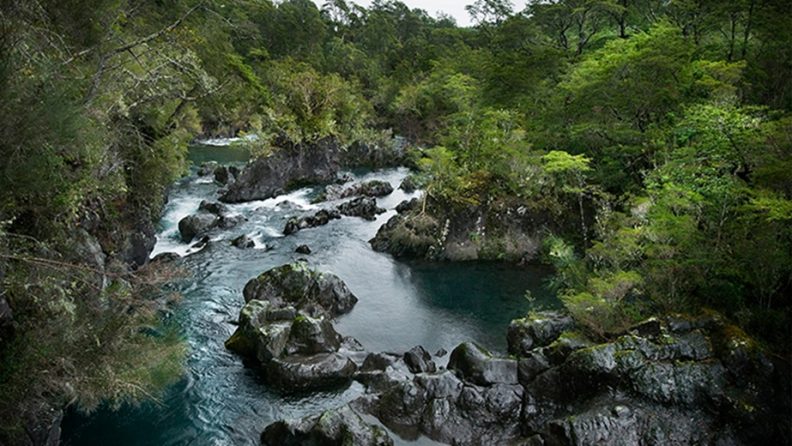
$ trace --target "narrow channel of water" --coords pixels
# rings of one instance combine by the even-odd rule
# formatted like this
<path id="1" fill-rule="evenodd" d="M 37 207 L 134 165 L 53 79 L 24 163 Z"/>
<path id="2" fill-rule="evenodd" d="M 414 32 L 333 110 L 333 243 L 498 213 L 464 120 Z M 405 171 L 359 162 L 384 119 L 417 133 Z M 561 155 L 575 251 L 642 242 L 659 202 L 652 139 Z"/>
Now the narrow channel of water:
<path id="1" fill-rule="evenodd" d="M 236 228 L 212 234 L 212 244 L 196 253 L 179 240 L 177 225 L 181 218 L 196 211 L 201 200 L 216 200 L 218 187 L 208 178 L 199 178 L 194 173 L 173 185 L 160 227 L 155 253 L 178 252 L 191 276 L 182 286 L 183 299 L 174 316 L 190 346 L 185 379 L 170 389 L 160 405 L 146 404 L 117 411 L 102 410 L 88 416 L 70 412 L 64 424 L 64 445 L 257 445 L 259 433 L 273 420 L 303 416 L 340 405 L 358 396 L 363 389 L 357 383 L 338 391 L 297 396 L 280 395 L 263 385 L 257 370 L 243 366 L 241 358 L 227 351 L 222 344 L 234 330 L 233 324 L 243 303 L 241 291 L 246 282 L 265 270 L 304 257 L 294 253 L 295 246 L 306 244 L 314 251 L 307 259 L 313 267 L 339 275 L 360 299 L 353 311 L 336 322 L 338 332 L 357 338 L 369 351 L 403 351 L 420 344 L 433 352 L 444 347 L 448 352 L 461 341 L 474 340 L 494 351 L 504 351 L 507 323 L 528 311 L 532 305 L 524 297 L 527 290 L 535 297 L 533 305 L 552 307 L 558 303 L 543 285 L 550 272 L 537 266 L 519 267 L 497 263 L 453 263 L 401 262 L 371 249 L 367 242 L 392 215 L 397 204 L 412 196 L 399 190 L 377 201 L 388 211 L 373 222 L 347 217 L 319 228 L 304 230 L 285 238 L 281 233 L 287 218 L 336 203 L 310 204 L 310 199 L 317 191 L 309 187 L 272 199 L 229 206 L 249 220 Z M 212 159 L 225 163 L 245 163 L 246 153 L 232 147 L 194 147 L 190 155 L 195 164 Z M 392 169 L 373 172 L 353 172 L 356 181 L 379 179 L 389 182 L 396 188 L 408 172 L 404 169 Z M 257 243 L 256 249 L 242 250 L 230 246 L 230 240 L 242 234 L 252 235 Z"/>

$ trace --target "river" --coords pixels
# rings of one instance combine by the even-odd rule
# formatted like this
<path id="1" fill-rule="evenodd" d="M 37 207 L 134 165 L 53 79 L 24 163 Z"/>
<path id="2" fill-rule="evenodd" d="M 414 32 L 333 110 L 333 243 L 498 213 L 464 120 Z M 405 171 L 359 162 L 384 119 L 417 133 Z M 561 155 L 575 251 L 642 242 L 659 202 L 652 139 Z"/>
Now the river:
<path id="1" fill-rule="evenodd" d="M 249 221 L 232 229 L 212 234 L 212 244 L 197 252 L 179 240 L 177 225 L 181 218 L 196 211 L 201 200 L 216 200 L 218 187 L 207 177 L 198 177 L 194 167 L 189 175 L 173 185 L 160 226 L 154 254 L 174 251 L 184 256 L 183 263 L 190 276 L 179 286 L 183 297 L 171 318 L 178 324 L 189 347 L 185 377 L 168 391 L 161 402 L 125 407 L 118 411 L 102 409 L 88 416 L 71 410 L 64 422 L 63 445 L 254 445 L 264 427 L 276 419 L 300 417 L 342 404 L 359 396 L 363 388 L 357 383 L 339 391 L 298 395 L 282 395 L 264 386 L 257 370 L 244 366 L 240 357 L 226 350 L 223 344 L 235 328 L 233 324 L 243 303 L 241 291 L 247 281 L 270 268 L 304 257 L 316 268 L 339 275 L 360 300 L 352 312 L 336 321 L 337 332 L 357 338 L 368 351 L 404 351 L 419 344 L 434 352 L 442 348 L 450 352 L 461 341 L 474 340 L 496 352 L 504 352 L 507 322 L 528 312 L 533 306 L 554 307 L 558 303 L 544 285 L 550 272 L 544 267 L 479 262 L 457 263 L 402 262 L 372 250 L 367 242 L 395 212 L 396 204 L 413 196 L 398 189 L 377 203 L 388 211 L 372 222 L 348 217 L 283 238 L 281 232 L 288 217 L 313 212 L 326 204 L 316 205 L 309 203 L 318 190 L 314 188 L 301 189 L 273 199 L 229 206 L 233 212 L 244 215 Z M 194 165 L 213 159 L 225 164 L 244 164 L 248 155 L 239 148 L 194 146 L 189 154 Z M 378 179 L 390 182 L 396 188 L 408 172 L 405 168 L 352 173 L 356 181 Z M 228 241 L 243 233 L 255 237 L 257 248 L 244 250 L 232 247 Z M 306 257 L 294 253 L 296 245 L 308 244 L 314 253 Z M 525 298 L 526 290 L 535 298 L 531 302 Z"/>

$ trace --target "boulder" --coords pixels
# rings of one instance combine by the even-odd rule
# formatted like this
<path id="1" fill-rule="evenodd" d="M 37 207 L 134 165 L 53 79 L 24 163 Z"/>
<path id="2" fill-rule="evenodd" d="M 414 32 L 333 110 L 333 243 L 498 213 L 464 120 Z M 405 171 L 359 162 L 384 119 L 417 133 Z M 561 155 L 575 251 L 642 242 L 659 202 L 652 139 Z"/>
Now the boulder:
<path id="1" fill-rule="evenodd" d="M 414 209 L 417 209 L 420 205 L 420 201 L 418 198 L 414 198 L 410 200 L 405 200 L 401 202 L 396 206 L 395 210 L 399 213 L 404 213 Z"/>
<path id="2" fill-rule="evenodd" d="M 255 247 L 255 243 L 253 239 L 251 239 L 248 235 L 244 234 L 238 237 L 237 237 L 231 241 L 231 245 L 238 248 L 243 249 L 247 249 Z"/>
<path id="3" fill-rule="evenodd" d="M 221 185 L 227 185 L 235 180 L 235 176 L 231 168 L 224 166 L 218 166 L 214 171 L 214 181 Z"/>
<path id="4" fill-rule="evenodd" d="M 267 301 L 278 307 L 290 305 L 314 317 L 321 315 L 336 317 L 349 312 L 358 301 L 341 279 L 332 274 L 319 272 L 312 269 L 304 262 L 296 262 L 268 270 L 247 283 L 243 292 L 246 301 L 257 300 Z"/>
<path id="5" fill-rule="evenodd" d="M 397 431 L 414 430 L 442 443 L 459 445 L 508 444 L 518 438 L 520 433 L 519 419 L 522 397 L 522 386 L 499 384 L 483 387 L 463 381 L 449 370 L 434 374 L 418 374 L 411 380 L 400 382 L 386 390 L 379 398 L 366 404 L 368 410 L 387 426 Z"/>
<path id="6" fill-rule="evenodd" d="M 399 189 L 407 193 L 412 193 L 419 189 L 419 185 L 416 177 L 412 174 L 405 177 L 399 185 Z"/>
<path id="7" fill-rule="evenodd" d="M 215 161 L 209 161 L 202 163 L 199 167 L 197 172 L 198 176 L 207 176 L 213 174 L 220 165 Z"/>
<path id="8" fill-rule="evenodd" d="M 293 355 L 274 358 L 265 365 L 265 378 L 269 384 L 280 389 L 291 391 L 317 390 L 328 389 L 348 384 L 351 380 L 357 368 L 354 362 L 346 356 L 336 353 L 322 353 L 311 355 Z"/>
<path id="9" fill-rule="evenodd" d="M 204 211 L 219 217 L 222 217 L 226 215 L 230 212 L 227 206 L 221 203 L 215 202 L 211 202 L 203 199 L 199 205 L 199 211 Z"/>
<path id="10" fill-rule="evenodd" d="M 488 351 L 472 342 L 465 342 L 456 347 L 451 353 L 447 368 L 457 373 L 460 378 L 478 385 L 485 386 L 496 384 L 518 384 L 517 365 L 517 360 L 493 357 Z"/>
<path id="11" fill-rule="evenodd" d="M 284 228 L 283 233 L 285 235 L 291 235 L 303 229 L 321 226 L 328 224 L 330 221 L 341 218 L 341 214 L 336 210 L 328 210 L 322 209 L 312 216 L 308 216 L 300 218 L 292 218 L 288 220 Z"/>
<path id="12" fill-rule="evenodd" d="M 435 364 L 431 359 L 431 355 L 421 346 L 417 346 L 404 353 L 403 358 L 406 365 L 412 373 L 433 373 L 437 371 L 437 368 Z"/>
<path id="13" fill-rule="evenodd" d="M 312 251 L 309 246 L 305 245 L 299 245 L 295 250 L 296 253 L 305 255 L 309 255 L 313 252 Z"/>
<path id="14" fill-rule="evenodd" d="M 438 243 L 437 234 L 440 224 L 437 220 L 426 214 L 413 215 L 397 214 L 388 220 L 378 231 L 375 237 L 369 241 L 374 250 L 380 252 L 387 252 L 398 258 L 420 258 L 429 257 L 434 247 Z"/>
<path id="15" fill-rule="evenodd" d="M 385 430 L 378 426 L 368 423 L 356 412 L 347 405 L 340 408 L 328 410 L 319 414 L 292 421 L 279 421 L 267 426 L 261 436 L 261 445 L 266 446 L 292 446 L 315 445 L 338 446 L 390 446 L 394 443 Z"/>
<path id="16" fill-rule="evenodd" d="M 202 212 L 200 213 L 188 216 L 179 221 L 178 226 L 182 241 L 188 243 L 198 236 L 205 233 L 214 228 L 217 227 L 220 221 L 220 217 L 209 213 Z"/>
<path id="17" fill-rule="evenodd" d="M 513 320 L 510 324 L 508 328 L 507 340 L 509 353 L 516 355 L 525 355 L 533 348 L 547 346 L 557 339 L 565 331 L 572 329 L 575 324 L 571 316 L 564 313 L 553 311 L 535 312 L 526 318 Z"/>
<path id="18" fill-rule="evenodd" d="M 316 141 L 296 144 L 280 136 L 275 143 L 277 150 L 270 154 L 258 158 L 247 165 L 238 176 L 235 182 L 229 185 L 228 189 L 221 197 L 222 201 L 232 203 L 268 199 L 300 186 L 310 184 L 329 183 L 335 180 L 339 167 L 340 145 L 336 139 L 328 137 Z"/>
<path id="19" fill-rule="evenodd" d="M 296 310 L 291 306 L 276 307 L 269 302 L 258 300 L 251 300 L 241 310 L 237 329 L 231 337 L 225 343 L 226 348 L 244 356 L 254 358 L 261 363 L 265 363 L 276 357 L 283 355 L 290 338 L 292 323 L 296 316 Z"/>
<path id="20" fill-rule="evenodd" d="M 407 141 L 403 138 L 399 137 L 395 137 L 376 142 L 368 142 L 358 141 L 354 142 L 346 148 L 342 154 L 341 160 L 343 165 L 349 167 L 362 167 L 375 168 L 394 167 L 404 165 L 409 162 L 407 154 Z"/>
<path id="21" fill-rule="evenodd" d="M 337 333 L 328 319 L 324 317 L 314 318 L 300 314 L 293 320 L 291 327 L 288 341 L 284 352 L 288 355 L 300 354 L 301 355 L 311 355 L 319 353 L 328 353 L 337 352 L 341 346 L 342 339 L 341 335 Z"/>
<path id="22" fill-rule="evenodd" d="M 393 192 L 393 188 L 390 183 L 379 180 L 372 180 L 367 182 L 357 183 L 346 187 L 336 184 L 326 186 L 324 192 L 313 201 L 317 202 L 330 200 L 331 201 L 355 196 L 372 197 L 381 197 L 386 196 Z"/>
<path id="23" fill-rule="evenodd" d="M 372 221 L 375 220 L 377 215 L 385 212 L 385 209 L 379 208 L 375 199 L 368 197 L 360 197 L 341 204 L 337 208 L 340 213 L 347 216 L 351 216 L 360 217 L 364 219 Z"/>

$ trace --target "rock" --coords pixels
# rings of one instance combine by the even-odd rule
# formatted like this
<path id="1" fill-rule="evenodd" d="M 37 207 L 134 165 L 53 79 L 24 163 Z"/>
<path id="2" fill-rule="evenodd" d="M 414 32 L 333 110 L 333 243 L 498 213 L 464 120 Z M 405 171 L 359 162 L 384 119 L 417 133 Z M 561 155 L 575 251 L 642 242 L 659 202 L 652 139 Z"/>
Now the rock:
<path id="1" fill-rule="evenodd" d="M 358 141 L 352 143 L 342 154 L 342 165 L 349 167 L 363 167 L 374 168 L 395 167 L 404 165 L 408 162 L 407 149 L 407 141 L 399 137 L 395 137 L 374 143 Z"/>
<path id="2" fill-rule="evenodd" d="M 283 355 L 290 338 L 290 334 L 293 321 L 296 316 L 296 310 L 292 307 L 276 307 L 269 302 L 258 300 L 251 300 L 240 311 L 239 324 L 235 332 L 225 343 L 226 348 L 244 356 L 254 358 L 263 364 L 276 357 Z"/>
<path id="3" fill-rule="evenodd" d="M 334 180 L 339 169 L 340 145 L 334 138 L 324 138 L 314 142 L 295 144 L 281 137 L 275 144 L 278 148 L 274 153 L 260 157 L 247 165 L 239 175 L 236 180 L 221 197 L 222 201 L 232 203 L 267 199 L 279 195 L 288 190 L 307 184 L 330 183 Z"/>
<path id="4" fill-rule="evenodd" d="M 309 255 L 313 252 L 312 251 L 307 245 L 299 245 L 295 250 L 295 252 L 301 254 L 305 255 Z"/>
<path id="5" fill-rule="evenodd" d="M 460 378 L 481 386 L 488 386 L 496 384 L 518 384 L 517 361 L 510 359 L 493 357 L 489 352 L 474 343 L 468 342 L 458 345 L 451 353 L 447 368 L 457 373 Z"/>
<path id="6" fill-rule="evenodd" d="M 291 391 L 296 390 L 312 390 L 327 389 L 342 386 L 349 383 L 357 368 L 354 362 L 347 357 L 337 353 L 322 353 L 311 355 L 296 355 L 274 358 L 265 365 L 265 376 L 268 383 L 278 388 Z"/>
<path id="7" fill-rule="evenodd" d="M 403 356 L 391 353 L 369 353 L 365 358 L 355 377 L 356 380 L 366 385 L 370 392 L 383 392 L 400 383 L 406 382 L 412 379 L 413 375 L 408 368 L 403 359 Z"/>
<path id="8" fill-rule="evenodd" d="M 220 219 L 218 216 L 207 213 L 197 213 L 199 214 L 190 215 L 179 221 L 178 226 L 182 241 L 188 243 L 193 240 L 196 236 L 200 235 L 218 226 Z"/>
<path id="9" fill-rule="evenodd" d="M 449 371 L 432 374 L 418 374 L 411 380 L 398 383 L 384 392 L 380 398 L 367 404 L 367 409 L 388 427 L 400 431 L 412 428 L 434 440 L 447 444 L 464 445 L 495 444 L 508 444 L 518 438 L 520 433 L 519 418 L 523 395 L 521 386 L 500 384 L 484 387 L 464 382 Z"/>
<path id="10" fill-rule="evenodd" d="M 408 215 L 397 214 L 388 220 L 388 222 L 379 229 L 375 237 L 369 241 L 374 250 L 380 252 L 387 252 L 398 258 L 404 257 L 411 258 L 420 258 L 429 257 L 433 247 L 437 242 L 437 233 L 440 223 L 429 215 Z"/>
<path id="11" fill-rule="evenodd" d="M 337 317 L 350 311 L 358 301 L 341 279 L 332 274 L 319 272 L 310 268 L 303 262 L 296 262 L 271 269 L 248 282 L 244 288 L 244 296 L 246 301 L 257 300 L 268 301 L 278 307 L 291 305 L 313 317 L 324 315 L 331 317 Z"/>
<path id="12" fill-rule="evenodd" d="M 430 198 L 400 207 L 400 212 L 382 226 L 370 243 L 375 250 L 389 253 L 398 258 L 420 258 L 432 260 L 466 261 L 494 259 L 517 262 L 529 262 L 537 257 L 547 229 L 560 227 L 568 222 L 557 222 L 555 217 L 547 213 L 529 212 L 519 213 L 516 203 L 496 200 L 473 206 L 460 206 Z"/>
<path id="13" fill-rule="evenodd" d="M 404 353 L 403 357 L 406 364 L 412 373 L 433 373 L 437 371 L 437 368 L 435 364 L 431 359 L 431 355 L 421 346 L 417 346 Z"/>
<path id="14" fill-rule="evenodd" d="M 419 198 L 414 198 L 410 200 L 405 200 L 401 202 L 396 206 L 395 210 L 399 213 L 404 213 L 414 209 L 417 209 L 420 204 Z"/>
<path id="15" fill-rule="evenodd" d="M 440 348 L 435 354 L 436 357 L 444 357 L 444 356 L 449 353 L 444 349 Z"/>
<path id="16" fill-rule="evenodd" d="M 328 224 L 330 221 L 341 218 L 341 214 L 336 210 L 326 210 L 322 209 L 312 216 L 308 216 L 300 218 L 292 218 L 287 221 L 283 231 L 284 235 L 291 235 L 303 229 L 321 226 Z"/>
<path id="17" fill-rule="evenodd" d="M 572 329 L 575 324 L 571 316 L 563 313 L 552 311 L 535 312 L 526 318 L 513 320 L 509 325 L 507 337 L 509 354 L 522 355 L 527 354 L 532 348 L 547 346 L 558 338 L 564 331 Z"/>
<path id="18" fill-rule="evenodd" d="M 199 176 L 207 176 L 213 174 L 215 170 L 220 166 L 216 161 L 208 161 L 201 164 L 197 172 Z"/>
<path id="19" fill-rule="evenodd" d="M 419 189 L 417 178 L 412 174 L 406 176 L 400 184 L 398 188 L 407 193 L 411 193 Z"/>
<path id="20" fill-rule="evenodd" d="M 372 180 L 366 182 L 354 184 L 345 188 L 336 184 L 326 186 L 324 192 L 318 196 L 315 202 L 337 200 L 354 196 L 373 197 L 382 197 L 388 195 L 393 192 L 393 187 L 387 182 L 379 180 Z"/>
<path id="21" fill-rule="evenodd" d="M 377 215 L 385 212 L 385 210 L 378 207 L 375 199 L 367 197 L 360 197 L 344 203 L 338 206 L 338 210 L 342 215 L 360 217 L 367 220 L 375 220 Z"/>
<path id="22" fill-rule="evenodd" d="M 289 355 L 299 354 L 302 355 L 311 355 L 319 353 L 328 353 L 337 352 L 341 346 L 342 341 L 342 337 L 337 333 L 328 319 L 323 317 L 318 318 L 314 318 L 300 314 L 293 321 L 291 327 L 288 341 L 285 352 Z"/>
<path id="23" fill-rule="evenodd" d="M 347 405 L 340 408 L 325 411 L 320 414 L 293 421 L 279 421 L 267 426 L 261 436 L 261 445 L 266 446 L 291 446 L 314 445 L 341 446 L 391 446 L 393 442 L 384 429 L 366 422 L 362 417 Z"/>
<path id="24" fill-rule="evenodd" d="M 214 171 L 214 178 L 215 182 L 221 185 L 227 185 L 235 180 L 235 176 L 232 170 L 225 166 L 218 166 Z"/>
<path id="25" fill-rule="evenodd" d="M 230 212 L 227 206 L 221 203 L 214 202 L 210 202 L 204 199 L 199 205 L 199 211 L 204 211 L 208 213 L 212 214 L 218 217 L 222 217 L 226 215 Z"/>
<path id="26" fill-rule="evenodd" d="M 687 411 L 655 405 L 640 403 L 625 397 L 612 396 L 606 399 L 598 400 L 574 416 L 550 421 L 544 431 L 544 444 L 572 444 L 633 445 L 642 444 L 663 445 L 667 444 L 680 445 L 723 444 L 717 441 L 718 433 L 701 427 L 714 421 L 698 411 Z"/>
<path id="27" fill-rule="evenodd" d="M 255 242 L 248 235 L 244 234 L 232 240 L 231 245 L 238 248 L 243 249 L 247 249 L 255 247 Z"/>

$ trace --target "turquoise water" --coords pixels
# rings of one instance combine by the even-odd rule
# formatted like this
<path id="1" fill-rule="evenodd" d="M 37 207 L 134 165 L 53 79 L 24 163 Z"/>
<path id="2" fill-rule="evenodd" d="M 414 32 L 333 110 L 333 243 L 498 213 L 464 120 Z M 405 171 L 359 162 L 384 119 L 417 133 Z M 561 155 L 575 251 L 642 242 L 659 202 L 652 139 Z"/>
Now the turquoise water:
<path id="1" fill-rule="evenodd" d="M 526 313 L 532 304 L 523 297 L 528 290 L 535 298 L 534 305 L 555 306 L 558 302 L 543 286 L 549 270 L 536 266 L 519 267 L 498 263 L 454 263 L 402 262 L 372 250 L 367 242 L 394 213 L 394 206 L 412 196 L 398 190 L 378 203 L 389 211 L 373 222 L 352 218 L 339 219 L 327 225 L 282 238 L 281 231 L 288 217 L 316 211 L 320 206 L 309 204 L 315 190 L 307 188 L 273 199 L 230 206 L 232 211 L 245 215 L 249 221 L 235 228 L 211 234 L 213 242 L 205 249 L 195 252 L 179 241 L 176 226 L 181 217 L 196 211 L 201 199 L 215 199 L 218 187 L 209 180 L 191 175 L 174 184 L 162 221 L 155 252 L 179 252 L 191 277 L 179 285 L 184 297 L 173 317 L 180 326 L 189 345 L 186 377 L 169 391 L 160 404 L 147 404 L 118 411 L 101 410 L 89 416 L 71 412 L 64 423 L 64 445 L 258 445 L 258 435 L 271 421 L 316 413 L 356 398 L 363 390 L 358 384 L 333 392 L 282 396 L 264 386 L 256 370 L 245 366 L 240 358 L 223 347 L 243 302 L 241 291 L 247 281 L 267 269 L 301 258 L 293 250 L 300 244 L 308 244 L 314 253 L 306 258 L 314 267 L 340 275 L 360 300 L 353 311 L 336 322 L 339 333 L 355 337 L 370 351 L 403 351 L 420 344 L 433 352 L 441 348 L 449 351 L 460 342 L 473 339 L 494 351 L 505 351 L 505 332 L 509 321 Z M 195 147 L 191 154 L 196 164 L 213 158 L 225 163 L 243 163 L 247 155 L 238 149 Z M 405 168 L 355 174 L 358 180 L 379 178 L 397 186 L 407 173 Z M 256 249 L 240 250 L 231 246 L 229 241 L 242 233 L 252 235 L 257 243 Z M 272 251 L 262 249 L 265 244 L 276 247 Z"/>

